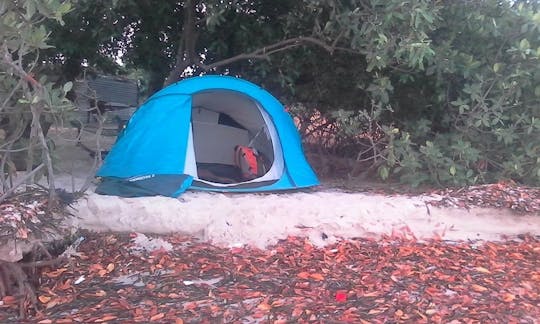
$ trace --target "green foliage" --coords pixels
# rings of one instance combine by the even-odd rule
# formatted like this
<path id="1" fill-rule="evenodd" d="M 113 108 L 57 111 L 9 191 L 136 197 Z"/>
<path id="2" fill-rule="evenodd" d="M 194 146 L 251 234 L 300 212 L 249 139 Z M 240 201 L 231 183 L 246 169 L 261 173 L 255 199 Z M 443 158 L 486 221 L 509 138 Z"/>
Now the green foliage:
<path id="1" fill-rule="evenodd" d="M 412 75 L 411 81 L 402 82 L 402 87 L 411 87 L 420 93 L 429 94 L 428 101 L 421 105 L 410 106 L 396 115 L 403 123 L 404 129 L 414 135 L 413 143 L 404 143 L 415 149 L 402 157 L 402 163 L 408 160 L 421 161 L 420 165 L 409 166 L 403 169 L 396 168 L 401 175 L 421 170 L 430 177 L 424 181 L 460 185 L 509 178 L 526 183 L 540 184 L 540 129 L 538 119 L 540 112 L 540 97 L 534 94 L 540 78 L 540 57 L 536 50 L 540 45 L 539 39 L 540 25 L 534 20 L 539 14 L 537 5 L 523 3 L 512 7 L 509 3 L 490 1 L 471 2 L 459 1 L 446 3 L 439 26 L 430 35 L 436 55 L 427 65 L 425 73 Z M 429 125 L 419 125 L 424 119 L 428 119 Z M 419 121 L 410 117 L 423 116 Z M 401 104 L 398 95 L 395 105 Z"/>
<path id="2" fill-rule="evenodd" d="M 52 177 L 52 168 L 48 145 L 45 135 L 49 127 L 60 114 L 71 106 L 64 95 L 73 87 L 71 83 L 58 85 L 50 79 L 56 79 L 46 75 L 40 60 L 40 51 L 49 48 L 48 41 L 49 33 L 43 23 L 47 18 L 62 23 L 61 17 L 71 9 L 69 1 L 47 0 L 1 1 L 0 3 L 0 144 L 1 159 L 0 164 L 2 193 L 10 189 L 11 184 L 6 177 L 22 166 L 29 172 L 38 164 L 43 162 L 47 168 L 48 175 Z"/>
<path id="3" fill-rule="evenodd" d="M 320 55 L 304 56 L 295 80 L 303 86 L 296 88 L 291 100 L 309 98 L 312 107 L 321 111 L 348 110 L 348 118 L 359 118 L 375 106 L 380 110 L 374 120 L 384 129 L 385 137 L 379 140 L 386 163 L 378 166 L 378 173 L 383 178 L 394 176 L 410 184 L 433 183 L 444 185 L 463 185 L 509 178 L 525 183 L 540 185 L 540 61 L 540 15 L 538 2 L 462 1 L 322 1 L 311 1 L 320 16 L 328 15 L 329 21 L 319 26 L 320 32 L 330 39 L 339 39 L 338 45 L 358 52 L 353 61 L 348 54 L 335 53 L 327 69 L 316 63 L 323 60 Z M 338 121 L 341 131 L 365 134 L 367 123 L 362 121 L 355 126 L 345 127 Z M 310 78 L 304 94 L 304 82 L 308 74 Z M 328 113 L 330 119 L 336 114 Z"/>

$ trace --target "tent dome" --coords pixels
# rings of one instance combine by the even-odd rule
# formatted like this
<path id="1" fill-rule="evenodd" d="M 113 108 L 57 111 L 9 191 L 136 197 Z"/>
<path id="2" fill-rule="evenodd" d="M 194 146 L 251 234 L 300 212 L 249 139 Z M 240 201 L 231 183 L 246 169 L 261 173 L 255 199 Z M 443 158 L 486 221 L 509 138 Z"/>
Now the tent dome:
<path id="1" fill-rule="evenodd" d="M 242 79 L 226 76 L 213 75 L 188 78 L 164 88 L 149 98 L 133 115 L 97 173 L 103 180 L 96 192 L 126 196 L 151 195 L 156 194 L 176 196 L 188 188 L 221 191 L 261 191 L 295 189 L 314 186 L 319 183 L 315 174 L 304 156 L 299 135 L 292 119 L 278 100 L 261 87 Z M 251 176 L 246 177 L 243 169 L 249 170 Z M 244 161 L 249 154 L 252 160 Z"/>

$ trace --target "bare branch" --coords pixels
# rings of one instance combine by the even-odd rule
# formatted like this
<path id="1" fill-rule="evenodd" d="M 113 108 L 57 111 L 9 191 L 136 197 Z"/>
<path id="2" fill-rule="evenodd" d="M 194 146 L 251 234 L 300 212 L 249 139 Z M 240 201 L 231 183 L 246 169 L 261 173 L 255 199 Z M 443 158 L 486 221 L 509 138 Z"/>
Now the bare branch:
<path id="1" fill-rule="evenodd" d="M 312 37 L 296 37 L 277 42 L 273 44 L 265 46 L 248 53 L 244 53 L 210 64 L 197 63 L 196 65 L 206 71 L 212 70 L 212 69 L 226 65 L 239 61 L 249 59 L 269 59 L 270 55 L 296 47 L 307 45 L 309 44 L 321 47 L 331 54 L 337 49 L 319 39 Z"/>
<path id="2" fill-rule="evenodd" d="M 25 180 L 29 178 L 31 179 L 35 173 L 32 169 L 33 165 L 33 143 L 36 139 L 42 148 L 42 157 L 47 168 L 49 187 L 50 199 L 53 200 L 55 192 L 54 175 L 51 156 L 43 130 L 41 126 L 40 118 L 44 108 L 43 105 L 38 103 L 39 104 L 30 104 L 30 109 L 32 114 L 30 143 L 28 149 L 29 151 L 27 163 L 27 169 L 28 173 L 24 176 Z M 12 68 L 14 74 L 26 82 L 29 86 L 25 88 L 26 95 L 29 99 L 34 97 L 33 92 L 36 92 L 39 97 L 44 97 L 45 88 L 29 73 L 25 71 L 21 65 L 22 60 L 21 51 L 19 51 L 19 64 L 15 63 L 12 58 L 12 55 L 6 45 L 5 43 L 2 47 L 2 62 Z M 19 184 L 9 190 L 14 190 L 21 184 Z M 2 197 L 6 197 L 5 193 Z"/>
<path id="3" fill-rule="evenodd" d="M 46 260 L 37 261 L 21 263 L 20 264 L 21 267 L 26 268 L 42 267 L 55 265 L 59 263 L 65 262 L 68 259 L 64 257 L 58 257 L 58 258 Z"/>
<path id="4" fill-rule="evenodd" d="M 17 180 L 17 182 L 9 189 L 0 196 L 0 203 L 10 196 L 16 189 L 28 179 L 35 175 L 38 171 L 42 169 L 45 165 L 42 163 L 37 167 L 30 172 L 24 175 L 24 176 Z"/>

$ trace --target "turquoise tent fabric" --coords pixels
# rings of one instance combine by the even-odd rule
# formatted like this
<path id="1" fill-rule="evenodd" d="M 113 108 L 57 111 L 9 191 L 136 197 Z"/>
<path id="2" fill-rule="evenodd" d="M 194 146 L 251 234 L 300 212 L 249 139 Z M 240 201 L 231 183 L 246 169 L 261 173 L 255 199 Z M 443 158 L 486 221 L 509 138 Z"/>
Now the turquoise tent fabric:
<path id="1" fill-rule="evenodd" d="M 249 192 L 282 190 L 304 188 L 319 185 L 318 179 L 304 156 L 300 138 L 293 121 L 280 102 L 268 92 L 260 87 L 243 79 L 226 76 L 202 76 L 189 78 L 166 87 L 149 98 L 134 114 L 108 155 L 96 175 L 105 179 L 113 179 L 117 182 L 123 179 L 153 177 L 159 175 L 161 179 L 165 176 L 184 175 L 186 167 L 186 157 L 191 125 L 192 99 L 195 94 L 211 90 L 225 90 L 241 93 L 256 102 L 267 113 L 278 135 L 284 162 L 284 169 L 280 178 L 273 181 L 252 182 L 235 186 L 221 187 L 198 183 L 188 176 L 186 182 L 170 181 L 172 188 L 159 192 L 169 192 L 177 195 L 186 189 Z M 102 194 L 115 194 L 114 190 L 110 190 L 112 182 L 107 182 L 107 188 L 98 190 Z M 156 181 L 151 181 L 147 183 L 151 185 Z"/>

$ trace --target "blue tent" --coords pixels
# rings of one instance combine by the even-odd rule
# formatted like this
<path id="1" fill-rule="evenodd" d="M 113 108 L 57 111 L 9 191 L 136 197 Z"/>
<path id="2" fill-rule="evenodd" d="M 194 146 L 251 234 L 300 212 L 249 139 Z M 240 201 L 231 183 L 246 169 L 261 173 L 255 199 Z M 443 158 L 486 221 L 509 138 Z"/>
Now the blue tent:
<path id="1" fill-rule="evenodd" d="M 301 140 L 292 119 L 278 100 L 262 88 L 242 79 L 225 76 L 200 76 L 186 79 L 162 89 L 147 100 L 133 115 L 96 174 L 103 179 L 96 191 L 102 194 L 129 196 L 162 195 L 176 197 L 187 189 L 246 192 L 270 191 L 303 188 L 318 185 L 318 179 L 306 160 L 301 145 Z M 238 174 L 238 159 L 234 157 L 237 146 L 250 147 L 260 156 L 259 164 L 264 164 L 264 171 L 254 179 L 242 179 Z"/>

